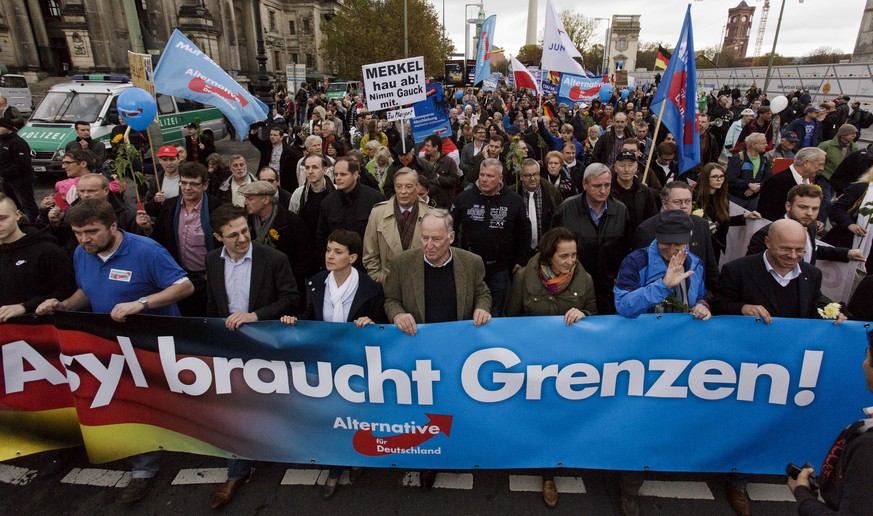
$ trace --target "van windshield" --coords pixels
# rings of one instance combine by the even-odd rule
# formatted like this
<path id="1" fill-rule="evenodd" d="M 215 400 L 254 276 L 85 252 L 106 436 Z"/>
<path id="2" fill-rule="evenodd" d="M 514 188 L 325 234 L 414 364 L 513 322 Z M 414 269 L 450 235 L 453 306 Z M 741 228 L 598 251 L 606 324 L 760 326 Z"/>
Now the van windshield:
<path id="1" fill-rule="evenodd" d="M 72 92 L 49 92 L 34 112 L 28 121 L 55 122 L 67 122 L 84 121 L 90 123 L 96 121 L 109 94 L 87 93 Z"/>
<path id="2" fill-rule="evenodd" d="M 327 86 L 326 92 L 346 92 L 348 87 L 349 83 L 345 82 L 346 83 L 332 83 Z"/>

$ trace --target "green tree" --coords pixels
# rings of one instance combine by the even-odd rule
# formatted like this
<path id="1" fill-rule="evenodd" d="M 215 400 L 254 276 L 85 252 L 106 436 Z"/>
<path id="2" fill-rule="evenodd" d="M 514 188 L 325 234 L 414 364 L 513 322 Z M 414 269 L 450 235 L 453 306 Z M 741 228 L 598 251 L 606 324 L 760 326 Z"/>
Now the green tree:
<path id="1" fill-rule="evenodd" d="M 658 51 L 660 46 L 668 47 L 665 43 L 658 41 L 660 42 L 651 42 L 641 43 L 637 52 L 636 61 L 636 67 L 639 69 L 653 70 Z"/>
<path id="2" fill-rule="evenodd" d="M 542 59 L 542 45 L 525 45 L 520 48 L 517 56 L 515 57 L 521 62 L 527 64 L 532 64 L 539 66 Z"/>
<path id="3" fill-rule="evenodd" d="M 368 0 L 344 0 L 335 16 L 321 25 L 325 38 L 320 49 L 333 73 L 345 79 L 362 79 L 361 67 L 367 64 L 404 58 L 403 13 L 403 0 L 372 1 Z M 425 74 L 429 76 L 442 77 L 444 73 L 444 62 L 449 54 L 455 50 L 450 40 L 443 38 L 438 16 L 433 4 L 420 0 L 407 0 L 409 57 L 424 56 Z"/>
<path id="4" fill-rule="evenodd" d="M 768 66 L 769 62 L 770 55 L 769 53 L 761 56 L 756 57 L 752 59 L 752 66 L 760 67 L 763 66 Z M 773 66 L 780 66 L 784 65 L 791 64 L 791 59 L 776 53 L 773 60 Z"/>

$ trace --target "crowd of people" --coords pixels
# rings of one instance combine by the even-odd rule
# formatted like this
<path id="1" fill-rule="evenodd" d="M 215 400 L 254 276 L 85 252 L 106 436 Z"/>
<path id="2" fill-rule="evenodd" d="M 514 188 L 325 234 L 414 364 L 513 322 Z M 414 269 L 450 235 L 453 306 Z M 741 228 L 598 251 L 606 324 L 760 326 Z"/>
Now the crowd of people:
<path id="1" fill-rule="evenodd" d="M 161 146 L 146 184 L 120 181 L 111 165 L 114 150 L 92 140 L 84 123 L 62 159 L 67 179 L 57 182 L 55 194 L 33 201 L 31 161 L 14 124 L 0 117 L 0 268 L 0 322 L 25 314 L 85 310 L 108 314 L 119 323 L 134 314 L 224 318 L 229 331 L 260 320 L 350 322 L 391 324 L 413 336 L 419 324 L 472 319 L 477 327 L 501 316 L 561 316 L 569 326 L 585 317 L 616 313 L 631 319 L 645 313 L 688 313 L 702 322 L 717 314 L 757 317 L 769 325 L 774 317 L 815 318 L 833 302 L 821 292 L 822 276 L 815 259 L 868 262 L 869 251 L 855 242 L 865 234 L 873 200 L 873 155 L 855 145 L 864 113 L 847 97 L 816 103 L 803 91 L 791 96 L 789 107 L 774 116 L 767 98 L 754 88 L 742 96 L 736 88 L 712 93 L 699 117 L 701 163 L 688 171 L 679 171 L 675 138 L 662 127 L 655 135 L 656 120 L 649 108 L 656 86 L 571 106 L 502 84 L 495 92 L 449 89 L 446 96 L 450 130 L 417 143 L 381 113 L 369 113 L 358 94 L 330 101 L 303 86 L 294 97 L 277 94 L 278 111 L 272 119 L 253 125 L 247 138 L 260 155 L 257 170 L 249 170 L 245 156 L 216 154 L 214 142 L 192 123 L 183 144 Z M 726 250 L 728 228 L 762 216 L 773 222 L 753 237 L 745 257 L 718 266 Z M 134 456 L 131 482 L 121 497 L 129 503 L 145 497 L 160 464 L 161 451 Z M 236 458 L 228 463 L 228 478 L 211 500 L 212 508 L 226 506 L 251 475 L 251 463 Z M 848 317 L 873 321 L 868 277 L 832 316 L 837 325 Z M 733 475 L 728 483 L 728 498 L 736 514 L 751 514 L 745 476 Z M 639 514 L 639 482 L 627 475 L 621 482 L 622 514 Z M 543 477 L 544 503 L 554 508 L 558 497 L 552 476 Z M 324 498 L 333 496 L 342 467 L 337 464 L 324 487 Z M 426 490 L 433 486 L 435 471 L 423 471 L 420 485 Z M 142 202 L 131 202 L 130 187 L 139 189 Z M 730 202 L 745 209 L 731 217 Z M 817 246 L 820 237 L 835 247 Z"/>

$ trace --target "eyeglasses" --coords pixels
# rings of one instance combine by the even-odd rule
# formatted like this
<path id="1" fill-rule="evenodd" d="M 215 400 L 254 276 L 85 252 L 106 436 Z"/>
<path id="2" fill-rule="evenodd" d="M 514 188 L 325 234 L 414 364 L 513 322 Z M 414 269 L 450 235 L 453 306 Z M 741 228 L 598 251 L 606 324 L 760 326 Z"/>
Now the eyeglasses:
<path id="1" fill-rule="evenodd" d="M 722 175 L 712 175 L 711 174 L 710 179 L 717 180 L 724 180 L 726 176 Z"/>
<path id="2" fill-rule="evenodd" d="M 533 174 L 521 174 L 520 177 L 524 179 L 535 178 L 539 177 L 539 174 L 535 173 Z"/>
<path id="3" fill-rule="evenodd" d="M 68 165 L 72 164 L 77 163 L 76 161 L 64 160 L 62 160 L 62 166 L 64 165 Z"/>
<path id="4" fill-rule="evenodd" d="M 674 206 L 690 206 L 692 205 L 692 201 L 691 199 L 688 199 L 684 200 L 673 200 L 668 202 Z"/>

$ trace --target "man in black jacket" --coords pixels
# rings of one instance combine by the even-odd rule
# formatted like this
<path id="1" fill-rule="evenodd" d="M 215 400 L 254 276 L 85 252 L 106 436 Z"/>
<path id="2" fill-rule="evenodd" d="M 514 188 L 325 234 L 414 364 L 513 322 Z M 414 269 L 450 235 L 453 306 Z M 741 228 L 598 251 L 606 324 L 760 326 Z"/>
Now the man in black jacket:
<path id="1" fill-rule="evenodd" d="M 476 254 L 481 257 L 485 265 L 485 281 L 492 294 L 492 316 L 497 317 L 503 316 L 511 275 L 526 264 L 531 241 L 531 228 L 524 201 L 503 184 L 503 165 L 495 158 L 488 158 L 481 162 L 479 178 L 473 186 L 463 192 L 455 199 L 451 212 L 454 223 L 454 232 L 459 235 L 458 247 Z"/>
<path id="2" fill-rule="evenodd" d="M 285 189 L 292 192 L 299 186 L 296 167 L 299 158 L 292 148 L 283 142 L 284 133 L 281 127 L 270 127 L 268 142 L 260 138 L 260 126 L 256 126 L 250 131 L 249 140 L 260 152 L 258 170 L 268 166 L 279 172 L 280 182 Z"/>
<path id="3" fill-rule="evenodd" d="M 359 183 L 360 168 L 357 162 L 347 156 L 338 159 L 334 167 L 334 176 L 337 189 L 327 195 L 321 203 L 315 241 L 316 249 L 326 249 L 328 234 L 337 229 L 344 229 L 357 232 L 363 240 L 372 207 L 376 204 L 386 200 L 385 196 L 379 191 Z M 362 273 L 367 274 L 361 259 L 354 264 Z"/>
<path id="4" fill-rule="evenodd" d="M 98 159 L 97 163 L 98 167 L 102 167 L 106 157 L 106 146 L 101 142 L 97 142 L 91 138 L 91 128 L 90 123 L 83 121 L 78 121 L 74 124 L 77 135 L 76 138 L 68 143 L 65 147 L 65 152 L 70 152 L 71 150 L 79 148 L 90 151 L 95 154 Z"/>
<path id="5" fill-rule="evenodd" d="M 33 183 L 34 173 L 31 163 L 31 150 L 28 144 L 17 133 L 17 128 L 10 120 L 0 118 L 0 179 L 2 183 L 2 192 L 11 198 L 31 222 L 35 222 L 40 214 L 34 196 Z"/>
<path id="6" fill-rule="evenodd" d="M 627 206 L 631 227 L 637 227 L 641 222 L 658 213 L 657 203 L 651 189 L 640 182 L 636 175 L 639 167 L 636 154 L 630 151 L 626 151 L 619 155 L 613 167 L 614 176 L 611 191 L 612 196 Z"/>

